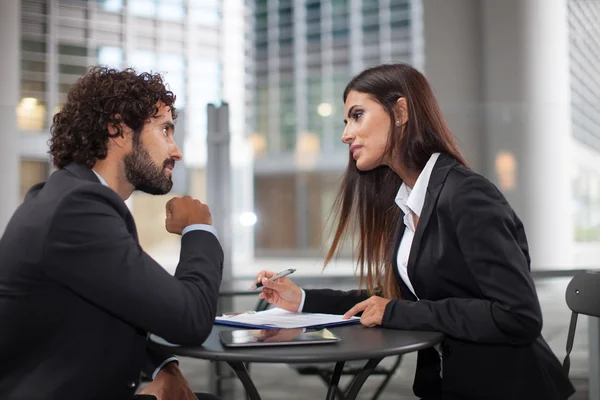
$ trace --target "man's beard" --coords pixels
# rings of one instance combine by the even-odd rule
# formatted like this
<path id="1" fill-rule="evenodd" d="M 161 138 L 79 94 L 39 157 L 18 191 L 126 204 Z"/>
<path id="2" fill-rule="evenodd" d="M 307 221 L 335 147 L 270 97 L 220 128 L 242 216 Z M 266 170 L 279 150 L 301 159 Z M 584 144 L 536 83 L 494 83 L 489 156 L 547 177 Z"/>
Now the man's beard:
<path id="1" fill-rule="evenodd" d="M 162 195 L 168 193 L 173 186 L 172 177 L 165 174 L 165 169 L 169 166 L 174 167 L 175 160 L 171 158 L 166 159 L 160 167 L 153 162 L 148 152 L 142 145 L 139 139 L 134 142 L 134 149 L 123 158 L 124 163 L 126 178 L 133 185 L 135 189 L 153 195 Z"/>

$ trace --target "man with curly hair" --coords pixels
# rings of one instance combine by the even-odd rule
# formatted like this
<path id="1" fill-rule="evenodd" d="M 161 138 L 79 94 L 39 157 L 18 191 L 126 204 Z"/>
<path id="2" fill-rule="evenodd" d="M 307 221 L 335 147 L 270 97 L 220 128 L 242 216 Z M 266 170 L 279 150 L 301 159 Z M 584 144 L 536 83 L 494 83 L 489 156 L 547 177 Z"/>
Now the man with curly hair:
<path id="1" fill-rule="evenodd" d="M 158 355 L 147 348 L 147 335 L 152 333 L 178 344 L 201 344 L 211 331 L 215 317 L 222 270 L 223 255 L 207 205 L 189 197 L 173 198 L 166 203 L 166 231 L 181 236 L 180 258 L 175 275 L 171 276 L 140 247 L 133 218 L 124 201 L 136 190 L 152 194 L 167 194 L 172 186 L 172 170 L 182 155 L 173 138 L 176 113 L 174 94 L 167 90 L 160 75 L 94 67 L 71 88 L 66 105 L 54 117 L 51 130 L 50 153 L 57 169 L 46 182 L 33 187 L 8 224 L 0 241 L 0 360 L 0 398 L 5 399 L 131 399 L 138 387 L 142 371 L 154 380 L 137 397 L 185 400 L 196 399 L 178 368 L 176 358 Z M 213 395 L 197 395 L 202 399 L 215 399 Z"/>

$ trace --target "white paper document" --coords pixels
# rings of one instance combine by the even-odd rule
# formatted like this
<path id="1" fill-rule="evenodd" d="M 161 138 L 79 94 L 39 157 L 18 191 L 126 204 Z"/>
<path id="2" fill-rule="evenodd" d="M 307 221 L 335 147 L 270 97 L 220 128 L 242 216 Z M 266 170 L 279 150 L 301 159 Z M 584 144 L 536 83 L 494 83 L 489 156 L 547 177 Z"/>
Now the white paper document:
<path id="1" fill-rule="evenodd" d="M 219 324 L 261 329 L 266 328 L 277 328 L 281 329 L 290 328 L 313 328 L 331 326 L 351 323 L 360 321 L 360 317 L 353 317 L 349 319 L 343 319 L 343 315 L 311 313 L 291 312 L 278 308 L 274 308 L 264 311 L 242 313 L 232 316 L 225 316 L 217 317 L 215 323 Z"/>

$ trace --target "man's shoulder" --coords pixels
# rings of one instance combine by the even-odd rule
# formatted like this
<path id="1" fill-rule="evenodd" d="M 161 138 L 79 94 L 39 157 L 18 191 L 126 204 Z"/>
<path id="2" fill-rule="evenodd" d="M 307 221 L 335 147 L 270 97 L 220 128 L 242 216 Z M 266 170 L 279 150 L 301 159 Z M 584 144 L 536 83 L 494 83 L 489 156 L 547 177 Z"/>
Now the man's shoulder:
<path id="1" fill-rule="evenodd" d="M 54 172 L 45 184 L 33 188 L 28 200 L 33 208 L 41 208 L 53 214 L 66 208 L 77 207 L 94 207 L 95 204 L 100 205 L 109 205 L 121 214 L 126 213 L 128 209 L 124 202 L 113 190 L 97 181 L 88 180 L 72 174 L 69 170 L 61 169 Z"/>
<path id="2" fill-rule="evenodd" d="M 60 198 L 57 202 L 57 209 L 75 207 L 73 206 L 85 208 L 90 207 L 105 207 L 114 208 L 120 214 L 127 214 L 128 208 L 124 201 L 111 189 L 99 183 L 92 182 L 88 181 L 78 180 L 78 182 L 70 187 L 62 193 Z"/>

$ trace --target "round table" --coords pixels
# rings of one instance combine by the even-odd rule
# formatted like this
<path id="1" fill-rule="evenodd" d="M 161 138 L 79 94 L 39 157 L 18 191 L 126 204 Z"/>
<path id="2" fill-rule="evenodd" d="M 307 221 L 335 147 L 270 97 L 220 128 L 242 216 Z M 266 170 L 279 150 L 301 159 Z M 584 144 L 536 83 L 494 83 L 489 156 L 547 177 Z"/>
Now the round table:
<path id="1" fill-rule="evenodd" d="M 326 399 L 335 399 L 336 391 L 345 361 L 368 360 L 363 369 L 355 378 L 348 390 L 346 397 L 349 400 L 355 399 L 367 378 L 383 358 L 417 351 L 434 346 L 443 340 L 443 334 L 435 332 L 405 331 L 380 328 L 366 328 L 359 324 L 328 327 L 331 332 L 340 337 L 341 341 L 333 344 L 324 344 L 243 348 L 229 348 L 222 346 L 219 337 L 220 331 L 239 329 L 234 327 L 219 325 L 214 325 L 212 332 L 202 346 L 179 346 L 173 345 L 153 335 L 150 338 L 150 345 L 158 351 L 166 353 L 208 360 L 228 362 L 244 386 L 248 395 L 251 400 L 260 400 L 260 396 L 245 367 L 245 363 L 323 363 L 332 362 L 336 363 Z"/>

